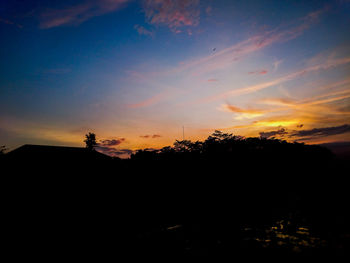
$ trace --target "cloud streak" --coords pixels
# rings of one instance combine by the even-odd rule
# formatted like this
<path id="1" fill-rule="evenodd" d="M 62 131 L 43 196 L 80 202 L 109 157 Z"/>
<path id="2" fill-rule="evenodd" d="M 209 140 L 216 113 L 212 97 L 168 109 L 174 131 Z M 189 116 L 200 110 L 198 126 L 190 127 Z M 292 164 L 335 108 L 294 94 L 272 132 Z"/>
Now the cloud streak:
<path id="1" fill-rule="evenodd" d="M 249 75 L 264 75 L 268 73 L 268 71 L 264 69 L 265 70 L 256 71 L 248 72 Z"/>
<path id="2" fill-rule="evenodd" d="M 233 97 L 242 95 L 252 93 L 268 88 L 290 81 L 302 76 L 306 74 L 322 70 L 326 70 L 332 68 L 350 63 L 350 57 L 347 57 L 328 61 L 324 63 L 313 66 L 308 67 L 298 71 L 286 75 L 277 79 L 262 83 L 234 90 L 229 91 L 205 98 L 199 101 L 203 103 L 205 102 L 209 102 L 230 97 Z"/>
<path id="3" fill-rule="evenodd" d="M 266 139 L 273 137 L 277 136 L 276 135 L 284 137 L 283 136 L 289 133 L 283 128 L 281 128 L 279 129 L 274 131 L 266 132 L 260 132 L 259 134 L 261 138 L 268 138 Z"/>
<path id="4" fill-rule="evenodd" d="M 124 138 L 119 138 L 121 139 L 104 140 L 102 140 L 99 144 L 99 146 L 105 146 L 107 147 L 112 146 L 116 146 L 126 141 L 126 139 Z"/>
<path id="5" fill-rule="evenodd" d="M 90 0 L 87 0 L 82 3 L 71 6 L 61 9 L 49 9 L 40 14 L 40 28 L 47 29 L 60 26 L 71 25 L 78 25 L 94 17 L 103 15 L 109 13 L 113 12 L 123 7 L 129 0 L 98 0 L 94 1 Z"/>
<path id="6" fill-rule="evenodd" d="M 328 136 L 341 134 L 345 133 L 350 132 L 350 125 L 348 124 L 343 124 L 345 125 L 338 126 L 321 128 L 317 128 L 306 130 L 302 130 L 293 132 L 290 136 L 293 137 L 311 137 L 309 136 L 316 137 L 323 137 Z"/>
<path id="7" fill-rule="evenodd" d="M 238 114 L 238 118 L 237 116 L 236 119 L 243 119 L 247 118 L 248 119 L 258 117 L 263 115 L 265 111 L 256 109 L 243 109 L 229 104 L 225 104 L 221 106 L 223 110 L 237 114 Z"/>
<path id="8" fill-rule="evenodd" d="M 140 138 L 147 139 L 153 138 L 151 139 L 161 138 L 162 136 L 158 134 L 153 134 L 155 135 L 141 135 Z"/>

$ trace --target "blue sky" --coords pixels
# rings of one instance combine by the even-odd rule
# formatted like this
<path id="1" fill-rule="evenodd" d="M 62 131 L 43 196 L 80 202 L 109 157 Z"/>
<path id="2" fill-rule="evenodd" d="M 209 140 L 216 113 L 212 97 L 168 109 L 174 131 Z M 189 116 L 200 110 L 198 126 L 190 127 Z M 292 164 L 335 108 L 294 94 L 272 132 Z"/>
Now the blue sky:
<path id="1" fill-rule="evenodd" d="M 81 146 L 86 132 L 93 131 L 99 140 L 104 145 L 108 152 L 118 154 L 141 148 L 157 148 L 172 144 L 175 139 L 182 139 L 182 127 L 185 126 L 186 139 L 197 140 L 203 139 L 216 129 L 246 136 L 257 136 L 269 133 L 286 140 L 319 143 L 350 140 L 350 31 L 350 2 L 345 0 L 333 1 L 253 1 L 147 0 L 11 1 L 0 2 L 0 143 L 11 149 L 26 143 Z"/>

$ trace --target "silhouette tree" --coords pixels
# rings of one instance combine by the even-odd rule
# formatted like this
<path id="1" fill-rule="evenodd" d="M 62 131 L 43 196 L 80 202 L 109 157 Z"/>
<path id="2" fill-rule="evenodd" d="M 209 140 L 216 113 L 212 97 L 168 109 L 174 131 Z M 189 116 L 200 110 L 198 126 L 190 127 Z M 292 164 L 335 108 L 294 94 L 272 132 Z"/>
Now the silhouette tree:
<path id="1" fill-rule="evenodd" d="M 87 138 L 83 141 L 86 143 L 86 148 L 91 151 L 93 151 L 95 146 L 97 146 L 96 137 L 97 136 L 93 133 L 90 132 L 84 136 Z"/>

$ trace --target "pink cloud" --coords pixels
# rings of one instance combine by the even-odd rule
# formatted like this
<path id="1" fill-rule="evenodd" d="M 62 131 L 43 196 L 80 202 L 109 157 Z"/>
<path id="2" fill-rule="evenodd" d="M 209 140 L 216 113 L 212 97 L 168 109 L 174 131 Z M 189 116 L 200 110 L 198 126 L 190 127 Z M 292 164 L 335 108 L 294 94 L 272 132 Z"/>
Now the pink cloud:
<path id="1" fill-rule="evenodd" d="M 171 31 L 177 33 L 181 33 L 180 27 L 189 26 L 197 26 L 199 23 L 199 18 L 200 12 L 198 7 L 199 5 L 199 0 L 184 0 L 180 1 L 174 0 L 146 0 L 144 4 L 144 9 L 146 17 L 150 24 L 161 25 L 165 25 L 169 27 Z"/>
<path id="2" fill-rule="evenodd" d="M 216 82 L 220 80 L 216 79 L 209 79 L 206 81 L 211 82 Z"/>
<path id="3" fill-rule="evenodd" d="M 61 9 L 51 9 L 47 10 L 41 14 L 40 28 L 46 29 L 66 25 L 78 25 L 90 19 L 90 18 L 106 14 L 117 10 L 121 8 L 126 3 L 131 0 L 99 0 L 93 1 L 89 0 L 85 0 L 85 2 L 71 6 Z"/>
<path id="4" fill-rule="evenodd" d="M 127 107 L 130 108 L 138 108 L 147 107 L 155 104 L 159 102 L 165 98 L 166 96 L 167 98 L 167 93 L 163 93 L 165 92 L 158 94 L 151 97 L 145 100 L 132 104 L 128 104 Z"/>
<path id="5" fill-rule="evenodd" d="M 262 71 L 258 71 L 248 72 L 249 75 L 264 75 L 268 73 L 268 71 L 266 70 L 260 70 Z"/>

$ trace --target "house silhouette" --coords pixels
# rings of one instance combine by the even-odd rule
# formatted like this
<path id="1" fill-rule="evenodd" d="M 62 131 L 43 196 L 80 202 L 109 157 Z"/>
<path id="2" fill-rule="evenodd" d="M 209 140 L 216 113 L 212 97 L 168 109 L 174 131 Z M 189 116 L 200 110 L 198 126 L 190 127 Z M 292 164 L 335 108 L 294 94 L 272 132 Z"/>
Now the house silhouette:
<path id="1" fill-rule="evenodd" d="M 102 161 L 109 160 L 112 158 L 94 150 L 92 151 L 86 148 L 82 147 L 51 146 L 47 145 L 33 145 L 27 144 L 13 150 L 6 154 L 6 158 L 11 161 L 11 160 L 20 161 L 28 161 L 36 163 L 44 161 L 47 162 L 56 162 L 61 161 L 66 162 L 93 161 Z"/>

